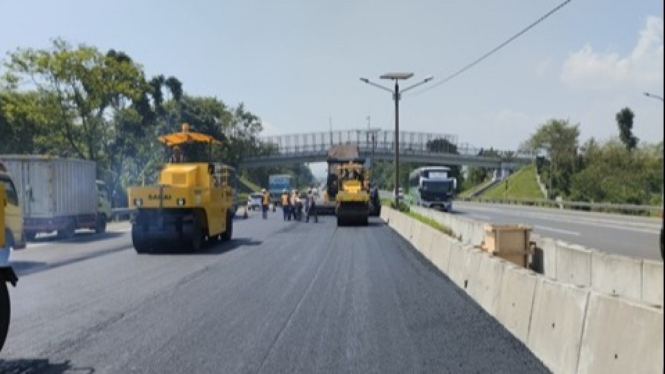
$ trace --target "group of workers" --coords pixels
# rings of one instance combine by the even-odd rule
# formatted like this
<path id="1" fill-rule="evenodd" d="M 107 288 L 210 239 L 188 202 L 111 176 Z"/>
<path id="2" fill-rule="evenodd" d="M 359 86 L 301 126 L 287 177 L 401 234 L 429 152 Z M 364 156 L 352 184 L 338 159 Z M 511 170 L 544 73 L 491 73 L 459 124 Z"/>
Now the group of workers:
<path id="1" fill-rule="evenodd" d="M 290 194 L 287 190 L 283 190 L 281 197 L 281 204 L 283 212 L 283 219 L 286 221 L 290 221 L 291 219 L 301 221 L 304 213 L 305 218 L 305 222 L 309 222 L 310 218 L 313 217 L 314 222 L 318 222 L 318 215 L 316 209 L 315 196 L 311 188 L 309 188 L 306 194 L 300 195 L 298 191 L 294 189 Z M 263 219 L 267 219 L 268 212 L 270 205 L 270 196 L 266 189 L 262 189 L 262 213 Z"/>

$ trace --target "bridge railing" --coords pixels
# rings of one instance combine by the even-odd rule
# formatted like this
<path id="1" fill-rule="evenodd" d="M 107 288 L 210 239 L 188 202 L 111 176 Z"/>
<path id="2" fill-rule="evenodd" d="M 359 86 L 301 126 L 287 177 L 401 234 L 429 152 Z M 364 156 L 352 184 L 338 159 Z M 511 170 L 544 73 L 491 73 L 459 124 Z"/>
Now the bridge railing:
<path id="1" fill-rule="evenodd" d="M 358 145 L 361 152 L 368 154 L 372 152 L 393 152 L 395 143 L 394 131 L 374 131 L 366 130 L 340 130 L 332 132 L 324 132 L 262 137 L 257 141 L 265 145 L 270 145 L 274 152 L 281 155 L 298 155 L 312 153 L 325 153 L 331 146 L 350 143 Z M 458 143 L 456 135 L 414 132 L 400 132 L 399 141 L 400 152 L 416 154 L 456 154 L 468 156 L 482 156 L 483 148 L 478 148 L 466 143 Z M 535 156 L 530 153 L 523 153 L 511 151 L 500 151 L 492 150 L 502 159 L 527 158 L 531 159 Z M 259 158 L 271 157 L 272 155 L 250 157 Z M 486 155 L 490 158 L 497 158 L 496 155 Z"/>

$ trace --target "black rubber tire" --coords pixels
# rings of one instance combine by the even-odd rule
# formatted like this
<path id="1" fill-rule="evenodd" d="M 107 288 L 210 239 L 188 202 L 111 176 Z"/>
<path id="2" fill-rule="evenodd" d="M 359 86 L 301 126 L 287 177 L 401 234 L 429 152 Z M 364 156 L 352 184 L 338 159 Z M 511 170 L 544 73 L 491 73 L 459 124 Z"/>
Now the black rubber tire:
<path id="1" fill-rule="evenodd" d="M 106 232 L 107 220 L 105 215 L 102 214 L 97 217 L 97 220 L 95 228 L 95 233 L 99 234 L 104 233 Z"/>
<path id="2" fill-rule="evenodd" d="M 23 233 L 27 241 L 34 241 L 36 238 L 37 232 L 27 231 Z"/>
<path id="3" fill-rule="evenodd" d="M 187 248 L 189 252 L 196 252 L 200 251 L 203 246 L 204 242 L 204 235 L 203 228 L 200 223 L 195 219 L 191 226 L 190 230 L 187 230 L 188 234 L 183 238 L 185 242 L 182 244 Z"/>
<path id="4" fill-rule="evenodd" d="M 151 249 L 143 229 L 141 226 L 134 224 L 132 227 L 132 244 L 138 254 L 149 253 Z"/>
<path id="5" fill-rule="evenodd" d="M 75 229 L 76 229 L 74 221 L 70 219 L 71 220 L 68 220 L 66 228 L 63 230 L 58 230 L 57 235 L 58 238 L 71 239 L 75 236 Z"/>
<path id="6" fill-rule="evenodd" d="M 3 279 L 0 288 L 0 351 L 1 351 L 6 339 L 9 328 L 11 315 L 11 306 L 9 294 L 6 283 Z"/>
<path id="7" fill-rule="evenodd" d="M 222 240 L 225 241 L 229 241 L 232 239 L 233 231 L 233 219 L 229 213 L 227 211 L 226 224 L 225 231 L 221 236 Z"/>

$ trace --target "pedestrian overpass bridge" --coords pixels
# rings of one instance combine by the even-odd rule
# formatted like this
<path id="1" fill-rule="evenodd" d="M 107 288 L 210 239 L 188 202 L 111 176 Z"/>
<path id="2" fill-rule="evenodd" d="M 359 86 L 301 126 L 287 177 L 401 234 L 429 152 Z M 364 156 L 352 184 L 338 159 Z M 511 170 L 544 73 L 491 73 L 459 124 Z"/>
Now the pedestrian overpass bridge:
<path id="1" fill-rule="evenodd" d="M 255 154 L 245 155 L 239 164 L 240 168 L 250 168 L 300 163 L 325 162 L 328 150 L 331 146 L 350 143 L 358 145 L 361 156 L 375 160 L 394 161 L 394 149 L 395 141 L 394 130 L 342 130 L 331 132 L 308 133 L 261 137 L 256 140 L 264 145 L 266 150 L 263 154 Z M 535 154 L 510 151 L 498 151 L 488 152 L 465 143 L 458 143 L 456 135 L 414 132 L 399 132 L 400 162 L 409 162 L 453 166 L 459 165 L 483 167 L 494 169 L 513 170 L 533 161 Z"/>

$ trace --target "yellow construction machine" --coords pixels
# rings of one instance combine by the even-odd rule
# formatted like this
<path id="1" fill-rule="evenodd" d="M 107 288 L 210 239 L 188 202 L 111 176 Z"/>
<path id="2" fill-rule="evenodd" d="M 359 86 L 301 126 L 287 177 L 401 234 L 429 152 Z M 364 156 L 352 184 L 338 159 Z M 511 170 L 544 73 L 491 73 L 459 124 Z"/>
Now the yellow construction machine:
<path id="1" fill-rule="evenodd" d="M 366 168 L 361 163 L 353 162 L 349 162 L 337 166 L 337 192 L 335 197 L 336 203 L 335 213 L 336 213 L 338 226 L 351 225 L 367 225 L 371 209 L 370 200 L 369 182 Z"/>
<path id="2" fill-rule="evenodd" d="M 158 184 L 153 186 L 132 187 L 128 189 L 129 206 L 137 210 L 132 223 L 132 243 L 138 254 L 159 251 L 176 245 L 179 250 L 197 251 L 207 242 L 214 240 L 227 241 L 232 238 L 234 193 L 232 186 L 233 168 L 224 164 L 211 162 L 213 145 L 222 143 L 208 135 L 189 131 L 189 125 L 183 124 L 181 132 L 160 136 L 159 140 L 172 149 L 174 156 L 160 171 Z M 186 156 L 181 155 L 180 147 L 208 145 L 208 162 L 186 161 Z"/>
<path id="3" fill-rule="evenodd" d="M 10 323 L 11 308 L 10 303 L 10 298 L 6 283 L 16 286 L 18 279 L 11 266 L 3 259 L 0 263 L 0 351 L 1 351 L 7 336 Z M 5 235 L 5 207 L 7 203 L 5 188 L 2 188 L 2 183 L 0 183 L 0 251 L 8 258 L 10 250 L 8 238 L 9 235 Z"/>

